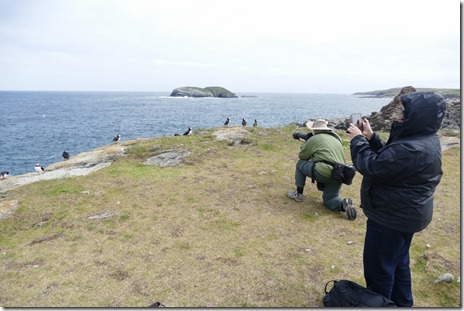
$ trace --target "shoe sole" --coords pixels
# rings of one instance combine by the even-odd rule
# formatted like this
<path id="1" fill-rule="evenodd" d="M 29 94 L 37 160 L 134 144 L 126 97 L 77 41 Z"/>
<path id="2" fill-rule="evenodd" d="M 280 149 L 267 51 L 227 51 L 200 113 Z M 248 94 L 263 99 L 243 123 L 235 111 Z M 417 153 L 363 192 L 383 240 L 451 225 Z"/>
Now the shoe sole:
<path id="1" fill-rule="evenodd" d="M 347 212 L 346 213 L 349 220 L 355 220 L 357 218 L 357 214 L 356 210 L 352 207 L 348 207 L 350 208 L 347 208 Z"/>
<path id="2" fill-rule="evenodd" d="M 356 210 L 352 205 L 352 200 L 350 199 L 348 199 L 348 204 L 345 208 L 347 217 L 349 220 L 355 220 L 357 218 L 357 214 Z"/>

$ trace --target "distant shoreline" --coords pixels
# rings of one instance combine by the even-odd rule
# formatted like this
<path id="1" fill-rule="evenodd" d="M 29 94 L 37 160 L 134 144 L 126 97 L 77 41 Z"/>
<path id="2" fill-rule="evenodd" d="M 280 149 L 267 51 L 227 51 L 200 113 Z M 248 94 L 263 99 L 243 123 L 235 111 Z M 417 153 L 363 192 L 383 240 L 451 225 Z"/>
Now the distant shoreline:
<path id="1" fill-rule="evenodd" d="M 400 93 L 402 88 L 398 87 L 399 88 L 392 88 L 383 90 L 379 90 L 364 92 L 358 92 L 351 94 L 357 96 L 361 96 L 365 98 L 384 98 L 395 97 Z M 442 95 L 446 98 L 460 98 L 460 89 L 442 88 L 416 88 L 416 92 L 434 92 L 438 93 Z"/>

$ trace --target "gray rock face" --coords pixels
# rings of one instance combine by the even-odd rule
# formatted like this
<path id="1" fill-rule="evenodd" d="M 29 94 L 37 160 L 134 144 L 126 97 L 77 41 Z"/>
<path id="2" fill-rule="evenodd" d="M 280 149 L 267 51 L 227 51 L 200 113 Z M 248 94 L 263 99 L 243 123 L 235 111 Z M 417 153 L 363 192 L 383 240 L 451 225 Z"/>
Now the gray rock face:
<path id="1" fill-rule="evenodd" d="M 382 107 L 379 112 L 372 112 L 370 116 L 365 116 L 369 121 L 374 131 L 384 131 L 389 132 L 394 118 L 395 118 L 394 114 L 398 105 L 401 105 L 399 100 L 401 95 L 417 91 L 413 86 L 405 86 L 400 92 L 390 103 Z M 446 112 L 443 120 L 441 126 L 443 128 L 454 130 L 460 130 L 461 126 L 461 103 L 459 98 L 445 98 L 446 106 Z M 350 122 L 349 118 L 339 118 L 335 119 L 329 120 L 329 127 L 334 127 L 332 128 L 343 130 L 347 128 Z"/>
<path id="2" fill-rule="evenodd" d="M 213 97 L 213 93 L 208 90 L 202 89 L 203 88 L 189 87 L 181 87 L 173 90 L 170 96 L 177 97 Z"/>
<path id="3" fill-rule="evenodd" d="M 208 97 L 231 98 L 236 98 L 237 96 L 233 93 L 223 87 L 219 87 L 207 87 L 203 88 L 197 87 L 180 87 L 173 90 L 170 96 L 177 97 Z"/>
<path id="4" fill-rule="evenodd" d="M 190 152 L 186 150 L 166 150 L 166 151 L 156 156 L 150 158 L 143 163 L 146 165 L 157 165 L 161 167 L 173 166 L 177 166 L 181 165 L 183 159 L 188 156 Z"/>
<path id="5" fill-rule="evenodd" d="M 126 147 L 122 144 L 111 144 L 86 152 L 73 156 L 68 160 L 56 163 L 46 167 L 44 173 L 39 174 L 34 172 L 16 176 L 11 176 L 1 182 L 0 183 L 0 195 L 12 189 L 37 181 L 71 177 L 87 175 L 110 165 L 116 158 L 124 156 Z"/>

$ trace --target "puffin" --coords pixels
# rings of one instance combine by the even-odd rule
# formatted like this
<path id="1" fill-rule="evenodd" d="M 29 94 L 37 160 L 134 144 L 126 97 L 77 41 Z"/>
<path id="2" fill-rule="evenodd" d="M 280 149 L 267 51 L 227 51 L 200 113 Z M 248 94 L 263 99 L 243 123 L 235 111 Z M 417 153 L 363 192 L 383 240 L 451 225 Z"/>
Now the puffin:
<path id="1" fill-rule="evenodd" d="M 121 138 L 121 135 L 120 134 L 116 135 L 113 139 L 113 142 L 119 142 Z"/>
<path id="2" fill-rule="evenodd" d="M 192 134 L 192 129 L 189 127 L 187 131 L 183 134 L 184 136 L 188 136 Z"/>
<path id="3" fill-rule="evenodd" d="M 243 117 L 242 121 L 242 125 L 245 126 L 247 125 L 247 123 L 245 119 Z"/>
<path id="4" fill-rule="evenodd" d="M 0 178 L 3 179 L 9 176 L 9 171 L 4 171 L 0 172 Z"/>
<path id="5" fill-rule="evenodd" d="M 63 151 L 62 156 L 65 160 L 68 160 L 70 157 L 69 151 L 68 153 L 65 149 L 65 151 Z"/>
<path id="6" fill-rule="evenodd" d="M 39 173 L 39 174 L 44 172 L 44 168 L 38 163 L 36 163 L 34 167 L 35 171 Z"/>
<path id="7" fill-rule="evenodd" d="M 224 124 L 226 126 L 230 125 L 229 124 L 231 119 L 228 117 L 227 118 Z"/>
<path id="8" fill-rule="evenodd" d="M 258 123 L 256 119 L 254 121 L 253 127 L 259 126 L 258 125 Z"/>

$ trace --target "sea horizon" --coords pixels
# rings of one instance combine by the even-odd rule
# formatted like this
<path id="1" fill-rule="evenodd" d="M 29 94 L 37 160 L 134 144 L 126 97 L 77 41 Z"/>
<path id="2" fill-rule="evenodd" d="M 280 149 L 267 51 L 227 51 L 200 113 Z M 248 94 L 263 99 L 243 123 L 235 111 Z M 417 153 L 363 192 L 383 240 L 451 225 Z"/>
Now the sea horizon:
<path id="1" fill-rule="evenodd" d="M 122 135 L 122 140 L 168 136 L 184 133 L 190 126 L 193 130 L 213 128 L 223 126 L 226 117 L 232 118 L 231 126 L 240 125 L 243 117 L 251 126 L 256 118 L 260 127 L 269 128 L 304 122 L 310 119 L 323 118 L 328 119 L 347 117 L 352 113 L 371 114 L 390 102 L 391 98 L 369 98 L 346 94 L 294 93 L 237 93 L 238 98 L 214 98 L 170 97 L 170 92 L 112 91 L 17 91 L 0 91 L 0 115 L 4 116 L 0 124 L 0 149 L 0 171 L 6 170 L 15 175 L 32 172 L 34 164 L 38 162 L 44 167 L 62 160 L 61 154 L 65 149 L 72 155 L 88 151 L 112 142 L 113 137 L 118 134 Z"/>

